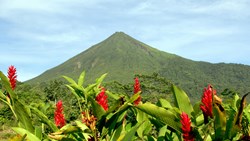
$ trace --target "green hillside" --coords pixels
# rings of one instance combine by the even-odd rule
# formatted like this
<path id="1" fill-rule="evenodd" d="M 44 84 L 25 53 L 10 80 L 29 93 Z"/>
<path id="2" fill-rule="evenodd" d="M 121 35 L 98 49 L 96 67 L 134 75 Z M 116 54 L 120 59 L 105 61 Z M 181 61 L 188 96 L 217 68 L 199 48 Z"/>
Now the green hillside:
<path id="1" fill-rule="evenodd" d="M 174 60 L 163 67 L 159 73 L 166 78 L 181 86 L 191 97 L 199 99 L 204 87 L 208 84 L 212 84 L 218 91 L 220 93 L 227 88 L 233 91 L 238 92 L 242 95 L 250 91 L 249 87 L 250 83 L 250 66 L 238 64 L 228 64 L 222 63 L 214 64 L 206 62 L 197 62 L 178 58 Z"/>
<path id="2" fill-rule="evenodd" d="M 105 81 L 117 81 L 123 83 L 127 83 L 132 82 L 135 74 L 146 74 L 150 75 L 155 72 L 176 84 L 180 85 L 186 91 L 193 97 L 200 97 L 203 87 L 210 83 L 214 85 L 220 92 L 225 88 L 229 88 L 237 91 L 241 93 L 245 93 L 250 90 L 248 87 L 250 83 L 250 66 L 238 64 L 226 64 L 224 63 L 214 64 L 206 62 L 201 62 L 189 60 L 176 55 L 164 52 L 151 47 L 129 36 L 122 32 L 116 32 L 105 40 L 93 46 L 63 63 L 47 71 L 35 78 L 26 82 L 33 83 L 45 82 L 54 79 L 59 78 L 63 75 L 69 76 L 76 79 L 82 71 L 86 70 L 86 77 L 87 81 L 93 80 L 105 73 L 109 73 Z"/>
<path id="3" fill-rule="evenodd" d="M 158 72 L 165 63 L 166 61 L 170 61 L 173 59 L 178 58 L 178 56 L 160 51 L 145 44 L 141 42 L 136 40 L 122 32 L 116 32 L 111 36 L 107 39 L 98 44 L 95 45 L 83 52 L 70 59 L 64 63 L 60 65 L 45 72 L 39 76 L 33 79 L 28 81 L 30 83 L 47 81 L 55 78 L 59 78 L 63 75 L 70 76 L 74 78 L 78 77 L 80 73 L 84 70 L 86 71 L 87 80 L 95 78 L 99 76 L 104 73 L 109 73 L 105 81 L 114 80 L 125 83 L 131 81 L 135 74 L 150 74 L 154 72 Z"/>

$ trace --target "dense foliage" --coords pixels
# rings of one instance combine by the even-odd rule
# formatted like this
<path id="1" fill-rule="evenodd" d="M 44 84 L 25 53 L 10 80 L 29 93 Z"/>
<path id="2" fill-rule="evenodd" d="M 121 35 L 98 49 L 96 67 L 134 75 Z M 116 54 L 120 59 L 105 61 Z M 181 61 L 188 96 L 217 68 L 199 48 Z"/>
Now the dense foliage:
<path id="1" fill-rule="evenodd" d="M 200 101 L 192 105 L 186 93 L 179 87 L 160 77 L 156 74 L 149 76 L 137 75 L 132 87 L 120 85 L 116 87 L 124 90 L 122 93 L 109 91 L 103 84 L 106 73 L 97 79 L 95 83 L 84 85 L 85 81 L 85 72 L 82 72 L 77 81 L 65 75 L 66 85 L 59 81 L 52 81 L 50 85 L 43 88 L 45 94 L 37 95 L 38 99 L 20 99 L 17 93 L 16 80 L 12 79 L 15 73 L 7 77 L 0 71 L 1 84 L 0 97 L 1 102 L 6 105 L 11 110 L 7 113 L 12 113 L 16 123 L 12 129 L 18 134 L 11 139 L 14 140 L 30 140 L 34 141 L 45 140 L 115 140 L 129 141 L 132 140 L 180 140 L 188 141 L 197 140 L 249 140 L 250 106 L 246 104 L 246 98 L 249 93 L 240 98 L 237 93 L 227 90 L 223 92 L 224 96 L 220 95 L 210 84 L 204 90 Z M 144 92 L 149 96 L 151 92 L 164 93 L 168 93 L 173 96 L 160 98 L 154 103 L 148 102 L 144 100 L 143 92 L 147 87 L 152 89 Z M 69 97 L 65 97 L 65 93 L 71 93 Z M 60 100 L 62 94 L 65 99 Z M 30 90 L 29 85 L 28 87 L 24 89 Z M 223 99 L 226 95 L 230 97 Z M 144 85 L 140 82 L 144 81 Z M 167 88 L 164 88 L 165 83 Z M 66 86 L 68 90 L 64 86 Z"/>

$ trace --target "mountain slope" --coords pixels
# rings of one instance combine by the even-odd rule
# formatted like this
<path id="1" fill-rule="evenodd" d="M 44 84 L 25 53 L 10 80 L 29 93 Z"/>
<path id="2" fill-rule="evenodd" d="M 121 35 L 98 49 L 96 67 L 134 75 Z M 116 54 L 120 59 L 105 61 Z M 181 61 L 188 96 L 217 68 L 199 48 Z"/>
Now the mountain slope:
<path id="1" fill-rule="evenodd" d="M 106 81 L 117 81 L 123 83 L 133 82 L 134 74 L 151 74 L 156 72 L 175 83 L 181 86 L 190 95 L 194 97 L 200 97 L 203 87 L 210 83 L 214 85 L 220 92 L 227 87 L 242 93 L 249 91 L 248 85 L 250 84 L 250 66 L 237 64 L 226 64 L 224 63 L 214 64 L 206 62 L 201 62 L 189 60 L 176 55 L 157 50 L 129 36 L 122 32 L 116 32 L 105 40 L 91 47 L 85 51 L 79 54 L 60 65 L 45 72 L 39 76 L 27 82 L 30 83 L 45 82 L 57 78 L 61 78 L 62 74 L 76 79 L 82 71 L 86 70 L 86 80 L 89 82 L 99 77 L 105 73 L 109 73 L 105 80 Z"/>
<path id="2" fill-rule="evenodd" d="M 238 92 L 242 95 L 250 91 L 249 87 L 250 83 L 250 66 L 239 64 L 228 64 L 222 63 L 214 64 L 206 62 L 199 62 L 187 60 L 179 58 L 176 58 L 163 67 L 162 68 L 159 73 L 166 78 L 181 86 L 191 97 L 199 99 L 203 91 L 203 88 L 209 84 L 212 84 L 216 90 L 220 93 L 225 89 L 228 88 L 231 90 Z"/>
<path id="3" fill-rule="evenodd" d="M 45 72 L 39 76 L 33 79 L 28 81 L 29 83 L 36 82 L 40 82 L 47 81 L 52 79 L 61 77 L 61 75 L 66 75 L 75 78 L 77 78 L 82 71 L 85 70 L 87 74 L 87 79 L 94 79 L 98 77 L 104 73 L 108 73 L 106 80 L 115 80 L 121 82 L 130 82 L 132 79 L 135 73 L 139 73 L 148 74 L 159 71 L 162 65 L 167 61 L 176 58 L 178 56 L 160 51 L 145 44 L 141 42 L 136 40 L 122 32 L 116 32 L 107 39 L 98 44 L 95 45 L 83 52 L 70 59 L 64 63 L 60 65 Z"/>

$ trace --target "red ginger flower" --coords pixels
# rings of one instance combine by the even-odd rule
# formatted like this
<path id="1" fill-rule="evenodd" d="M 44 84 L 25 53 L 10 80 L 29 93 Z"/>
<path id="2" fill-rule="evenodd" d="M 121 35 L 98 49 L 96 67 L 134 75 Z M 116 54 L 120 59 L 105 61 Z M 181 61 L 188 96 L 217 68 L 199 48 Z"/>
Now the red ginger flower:
<path id="1" fill-rule="evenodd" d="M 109 110 L 108 109 L 108 103 L 107 98 L 108 98 L 106 94 L 105 93 L 105 89 L 103 86 L 102 89 L 100 93 L 96 96 L 96 100 L 98 104 L 102 106 L 105 111 Z"/>
<path id="2" fill-rule="evenodd" d="M 134 87 L 134 94 L 136 94 L 141 91 L 140 87 L 140 83 L 138 78 L 137 77 L 133 80 L 135 80 Z M 140 103 L 141 99 L 141 95 L 140 95 L 137 100 L 134 101 L 134 104 L 137 105 Z"/>
<path id="3" fill-rule="evenodd" d="M 183 137 L 184 141 L 194 141 L 194 136 L 192 134 L 191 120 L 190 119 L 186 113 L 184 112 L 183 111 L 181 115 L 180 118 L 181 116 L 181 121 L 182 127 Z"/>
<path id="4" fill-rule="evenodd" d="M 56 105 L 56 109 L 54 114 L 54 118 L 56 126 L 60 127 L 60 128 L 64 126 L 66 123 L 65 119 L 64 118 L 63 109 L 63 105 L 61 100 L 59 101 L 58 101 Z"/>
<path id="5" fill-rule="evenodd" d="M 17 78 L 16 72 L 16 68 L 15 67 L 11 65 L 8 69 L 8 75 L 9 81 L 11 85 L 12 90 L 14 90 L 16 86 L 16 80 L 17 82 L 16 78 Z"/>
<path id="6" fill-rule="evenodd" d="M 200 107 L 203 112 L 204 118 L 210 117 L 213 118 L 212 104 L 213 102 L 213 94 L 216 95 L 216 91 L 213 91 L 211 84 L 210 86 L 209 84 L 207 88 L 204 88 L 204 90 L 201 102 L 203 103 L 200 106 Z"/>

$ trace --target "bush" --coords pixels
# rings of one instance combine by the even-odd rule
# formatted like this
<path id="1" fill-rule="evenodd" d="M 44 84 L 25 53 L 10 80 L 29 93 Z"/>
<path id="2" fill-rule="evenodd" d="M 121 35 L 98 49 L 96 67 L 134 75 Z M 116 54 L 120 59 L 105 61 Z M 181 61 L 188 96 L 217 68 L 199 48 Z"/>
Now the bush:
<path id="1" fill-rule="evenodd" d="M 68 82 L 66 86 L 74 97 L 70 96 L 62 101 L 58 99 L 58 95 L 64 94 L 66 90 L 59 93 L 55 93 L 54 89 L 61 87 L 64 83 L 52 82 L 51 86 L 46 89 L 46 93 L 53 93 L 53 101 L 46 95 L 46 103 L 42 102 L 33 104 L 19 100 L 8 78 L 0 72 L 2 88 L 0 92 L 0 98 L 2 102 L 8 105 L 15 118 L 18 123 L 18 127 L 11 128 L 22 137 L 33 141 L 44 140 L 115 140 L 121 140 L 125 141 L 136 140 L 182 140 L 186 141 L 197 140 L 241 140 L 249 138 L 249 126 L 250 116 L 249 114 L 250 106 L 246 104 L 246 98 L 247 94 L 241 98 L 235 93 L 231 93 L 231 100 L 227 100 L 226 103 L 222 102 L 221 95 L 219 95 L 211 85 L 204 89 L 202 100 L 192 105 L 186 93 L 180 88 L 170 83 L 167 90 L 172 94 L 171 101 L 164 97 L 159 99 L 154 103 L 147 102 L 141 94 L 143 91 L 137 77 L 130 91 L 132 93 L 114 93 L 103 87 L 102 82 L 106 74 L 97 79 L 95 83 L 84 86 L 85 71 L 80 75 L 77 81 L 75 81 L 69 77 L 63 76 Z M 65 107 L 64 103 L 72 104 L 72 107 Z M 68 110 L 67 115 L 63 111 Z M 125 92 L 130 88 L 126 87 Z M 150 99 L 149 94 L 146 99 Z"/>

